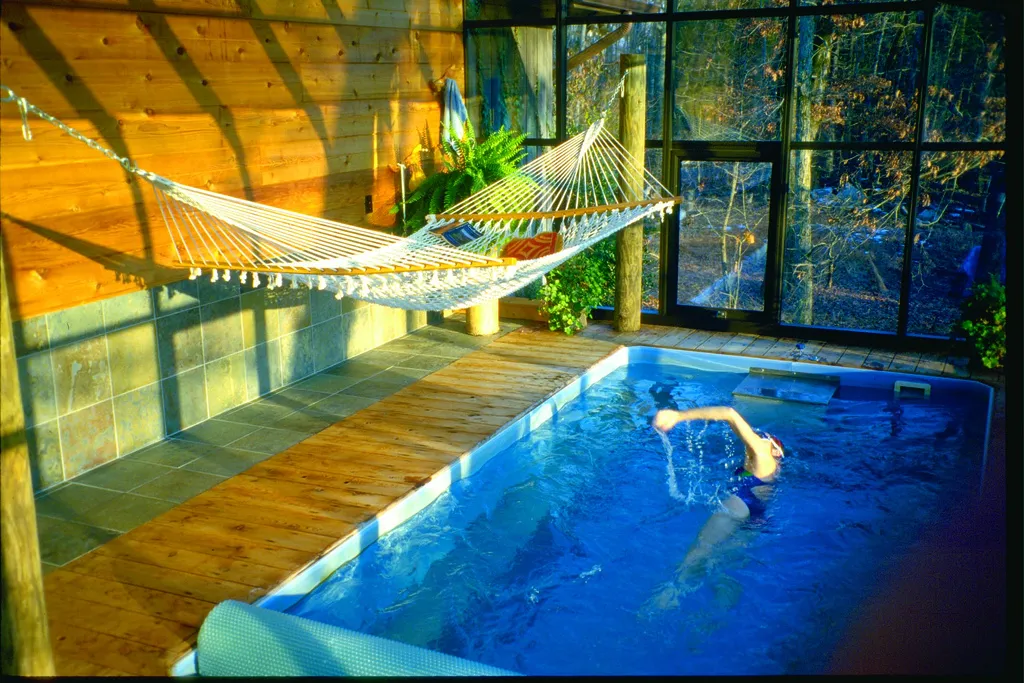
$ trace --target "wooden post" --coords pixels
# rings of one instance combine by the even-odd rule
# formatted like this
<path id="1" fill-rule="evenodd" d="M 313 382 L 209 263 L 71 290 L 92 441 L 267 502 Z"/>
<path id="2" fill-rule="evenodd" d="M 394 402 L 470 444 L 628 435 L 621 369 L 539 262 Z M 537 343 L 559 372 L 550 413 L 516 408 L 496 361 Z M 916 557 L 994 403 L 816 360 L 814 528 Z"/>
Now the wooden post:
<path id="1" fill-rule="evenodd" d="M 466 309 L 466 326 L 468 335 L 481 336 L 496 334 L 499 330 L 499 299 L 495 299 Z"/>
<path id="2" fill-rule="evenodd" d="M 0 243 L 0 541 L 2 606 L 0 620 L 0 668 L 4 675 L 35 676 L 55 676 L 42 583 L 42 573 L 28 452 L 12 332 L 2 245 Z"/>
<path id="3" fill-rule="evenodd" d="M 622 54 L 620 58 L 620 71 L 625 76 L 623 96 L 620 100 L 620 142 L 636 158 L 638 173 L 626 181 L 627 200 L 641 199 L 643 187 L 643 173 L 646 132 L 645 128 L 646 112 L 646 68 L 644 55 Z M 615 329 L 622 332 L 631 332 L 640 330 L 642 290 L 643 226 L 641 221 L 618 232 L 616 238 L 617 249 L 614 324 Z"/>

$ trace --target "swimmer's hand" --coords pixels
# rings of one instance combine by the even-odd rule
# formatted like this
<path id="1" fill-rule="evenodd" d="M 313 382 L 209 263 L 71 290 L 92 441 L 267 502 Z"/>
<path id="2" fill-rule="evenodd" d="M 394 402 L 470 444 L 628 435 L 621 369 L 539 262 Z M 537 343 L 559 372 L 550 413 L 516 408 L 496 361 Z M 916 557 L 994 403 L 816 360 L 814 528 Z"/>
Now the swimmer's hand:
<path id="1" fill-rule="evenodd" d="M 657 430 L 661 432 L 666 432 L 670 430 L 680 421 L 678 412 L 670 409 L 663 409 L 656 413 L 652 422 L 652 426 Z"/>
<path id="2" fill-rule="evenodd" d="M 655 618 L 658 614 L 670 609 L 679 607 L 679 591 L 670 581 L 660 587 L 660 590 L 649 598 L 641 607 L 637 614 L 638 618 L 642 620 L 649 620 Z"/>
<path id="3" fill-rule="evenodd" d="M 695 591 L 699 584 L 695 585 L 684 581 L 670 580 L 659 586 L 657 591 L 643 604 L 638 613 L 642 619 L 652 619 L 658 614 L 668 610 L 678 608 L 681 598 L 686 596 Z"/>

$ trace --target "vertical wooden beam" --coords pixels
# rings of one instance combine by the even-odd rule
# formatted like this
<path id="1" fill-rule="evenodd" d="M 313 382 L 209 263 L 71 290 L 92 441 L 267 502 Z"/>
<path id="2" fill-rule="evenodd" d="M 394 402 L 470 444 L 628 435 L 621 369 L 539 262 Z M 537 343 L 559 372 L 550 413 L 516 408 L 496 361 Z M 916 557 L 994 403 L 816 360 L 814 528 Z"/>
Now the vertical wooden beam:
<path id="1" fill-rule="evenodd" d="M 55 676 L 42 583 L 42 574 L 28 452 L 13 339 L 2 243 L 0 243 L 0 555 L 2 559 L 0 621 L 0 668 L 4 675 L 35 676 Z"/>
<path id="2" fill-rule="evenodd" d="M 490 301 L 467 308 L 466 313 L 466 326 L 468 334 L 478 336 L 492 335 L 499 331 L 499 302 L 497 298 Z"/>
<path id="3" fill-rule="evenodd" d="M 627 180 L 627 197 L 632 200 L 641 198 L 643 187 L 643 173 L 646 132 L 646 68 L 644 55 L 624 54 L 620 56 L 620 71 L 625 77 L 623 96 L 620 100 L 620 142 L 636 158 L 638 173 Z M 615 329 L 621 332 L 634 332 L 640 329 L 642 290 L 643 226 L 641 221 L 618 232 L 616 238 L 617 250 L 614 322 Z"/>

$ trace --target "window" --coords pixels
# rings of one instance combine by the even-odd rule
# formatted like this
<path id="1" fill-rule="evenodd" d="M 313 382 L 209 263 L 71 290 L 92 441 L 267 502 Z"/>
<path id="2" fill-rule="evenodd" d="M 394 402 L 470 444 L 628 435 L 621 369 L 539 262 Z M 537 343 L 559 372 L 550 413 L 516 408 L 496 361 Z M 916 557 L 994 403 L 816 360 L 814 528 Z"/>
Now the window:
<path id="1" fill-rule="evenodd" d="M 959 304 L 975 282 L 988 282 L 991 275 L 1005 284 L 1005 199 L 1005 165 L 1002 152 L 954 152 L 926 152 L 922 158 L 920 187 L 913 242 L 908 333 L 949 336 L 958 317 Z"/>
<path id="2" fill-rule="evenodd" d="M 922 33 L 921 14 L 916 12 L 888 13 L 865 15 L 807 16 L 798 18 L 795 51 L 795 75 L 794 140 L 806 142 L 822 141 L 835 142 L 910 142 L 914 139 Z"/>
<path id="3" fill-rule="evenodd" d="M 675 26 L 672 114 L 674 137 L 679 140 L 742 141 L 780 139 L 785 77 L 786 24 L 784 19 L 766 18 L 681 22 Z"/>
<path id="4" fill-rule="evenodd" d="M 955 333 L 961 303 L 978 281 L 1006 280 L 1006 204 L 1020 199 L 1006 188 L 1006 175 L 1021 162 L 1006 145 L 1007 83 L 1020 83 L 1020 66 L 1005 58 L 1007 12 L 991 0 L 654 0 L 466 0 L 468 106 L 483 132 L 503 125 L 525 132 L 533 149 L 549 148 L 580 132 L 606 113 L 605 126 L 617 131 L 619 110 L 613 103 L 623 54 L 644 54 L 647 72 L 646 167 L 683 197 L 683 204 L 668 220 L 648 219 L 644 226 L 644 310 L 658 313 L 654 322 L 700 326 L 711 320 L 739 321 L 770 334 L 815 336 L 815 327 L 851 331 L 850 343 L 871 343 L 867 335 L 946 337 Z"/>
<path id="5" fill-rule="evenodd" d="M 619 109 L 614 98 L 621 75 L 620 54 L 644 54 L 646 58 L 647 138 L 660 138 L 662 133 L 662 104 L 664 97 L 664 58 L 665 26 L 659 23 L 627 24 L 596 24 L 575 25 L 567 27 L 566 133 L 571 136 L 585 129 L 607 112 L 606 127 L 617 132 L 619 124 Z"/>
<path id="6" fill-rule="evenodd" d="M 901 284 L 902 258 L 910 183 L 911 152 L 796 151 L 791 154 L 787 225 L 784 243 L 782 322 L 825 327 L 896 332 Z"/>
<path id="7" fill-rule="evenodd" d="M 1000 142 L 1005 140 L 1006 111 L 1005 70 L 1003 51 L 1005 40 L 1003 16 L 990 12 L 979 12 L 960 7 L 940 5 L 936 13 L 932 53 L 932 66 L 929 71 L 926 104 L 926 139 L 931 142 Z"/>

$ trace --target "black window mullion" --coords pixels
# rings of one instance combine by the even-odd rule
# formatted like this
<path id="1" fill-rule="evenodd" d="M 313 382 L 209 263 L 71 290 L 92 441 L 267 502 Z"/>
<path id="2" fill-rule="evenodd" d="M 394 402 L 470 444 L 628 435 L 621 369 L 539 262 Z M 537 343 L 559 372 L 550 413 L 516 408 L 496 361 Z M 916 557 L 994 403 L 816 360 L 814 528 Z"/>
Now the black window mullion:
<path id="1" fill-rule="evenodd" d="M 663 77 L 663 124 L 661 145 L 662 151 L 662 168 L 661 179 L 664 185 L 674 192 L 673 176 L 674 172 L 670 167 L 675 163 L 672 153 L 673 133 L 673 112 L 672 103 L 674 99 L 674 22 L 668 21 L 665 27 L 665 46 L 664 55 L 665 65 Z M 663 316 L 669 312 L 669 302 L 675 303 L 675 294 L 670 282 L 670 274 L 678 271 L 678 249 L 672 250 L 669 237 L 679 206 L 675 205 L 662 219 L 661 231 L 659 245 L 659 314 Z M 672 292 L 670 299 L 670 288 Z"/>
<path id="2" fill-rule="evenodd" d="M 785 242 L 788 226 L 788 212 L 789 180 L 793 131 L 793 107 L 795 103 L 795 57 L 797 30 L 797 15 L 790 12 L 787 23 L 787 44 L 784 97 L 780 138 L 779 168 L 776 177 L 778 185 L 772 190 L 774 229 L 770 236 L 769 250 L 774 250 L 766 254 L 765 297 L 765 312 L 768 319 L 775 325 L 781 324 L 782 287 L 785 264 Z"/>
<path id="3" fill-rule="evenodd" d="M 909 317 L 909 306 L 913 252 L 913 241 L 920 186 L 920 172 L 927 92 L 929 63 L 931 59 L 932 39 L 935 9 L 935 3 L 930 3 L 925 9 L 919 73 L 918 77 L 917 112 L 911 173 L 907 222 L 905 236 L 899 306 L 898 309 L 897 334 L 900 338 L 906 337 Z"/>

